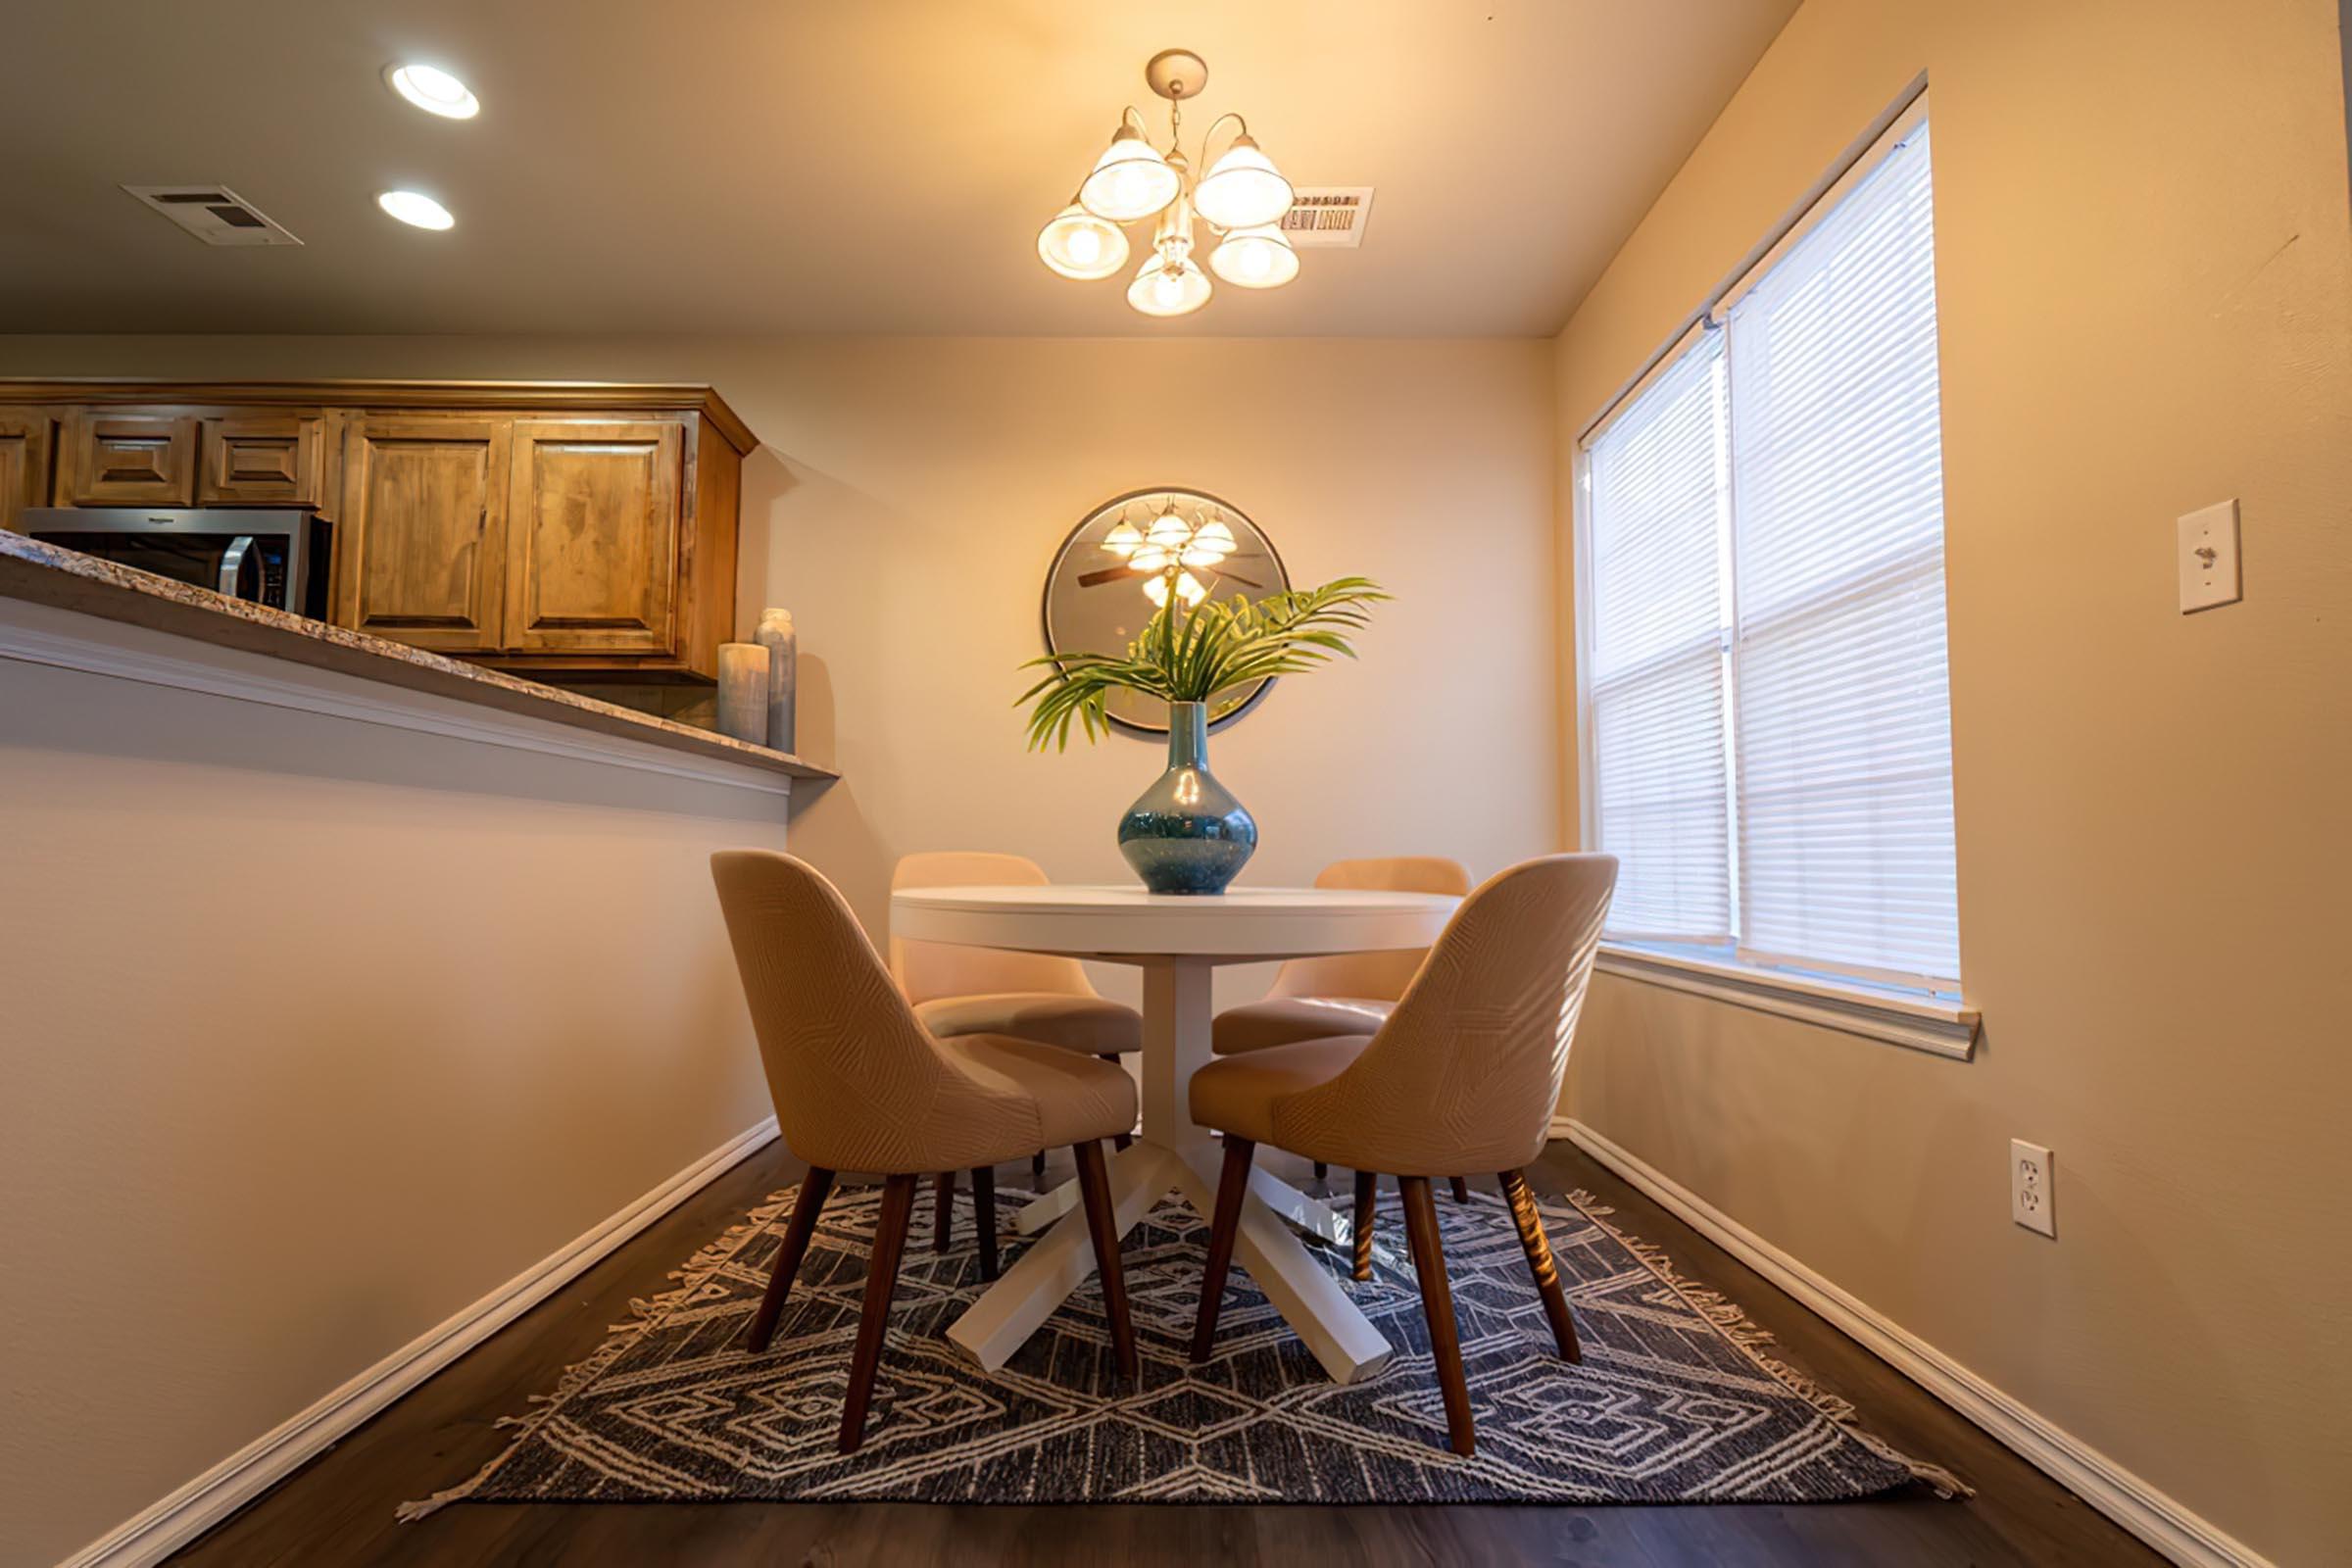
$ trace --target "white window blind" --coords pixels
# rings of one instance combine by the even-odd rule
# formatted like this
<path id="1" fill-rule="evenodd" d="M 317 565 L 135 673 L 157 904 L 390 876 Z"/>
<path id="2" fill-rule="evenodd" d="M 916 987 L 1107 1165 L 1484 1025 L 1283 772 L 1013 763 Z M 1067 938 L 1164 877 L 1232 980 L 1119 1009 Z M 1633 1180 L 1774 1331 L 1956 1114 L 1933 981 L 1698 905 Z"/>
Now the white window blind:
<path id="1" fill-rule="evenodd" d="M 1924 122 L 1734 303 L 1728 318 L 1735 498 L 1735 677 L 1741 716 L 1738 768 L 1743 890 L 1742 950 L 1764 960 L 1813 962 L 1902 977 L 1951 980 L 1958 972 L 1942 538 L 1942 495 L 1928 129 Z"/>
<path id="2" fill-rule="evenodd" d="M 1675 363 L 1591 446 L 1588 467 L 1594 516 L 1607 522 L 1592 532 L 1592 658 L 1590 685 L 1599 841 L 1622 860 L 1611 919 L 1616 932 L 1653 939 L 1715 943 L 1731 940 L 1730 788 L 1725 762 L 1723 596 L 1724 413 L 1718 335 L 1710 332 Z"/>
<path id="3" fill-rule="evenodd" d="M 1587 449 L 1591 702 L 1596 841 L 1625 861 L 1614 935 L 1732 946 L 1747 960 L 1948 989 L 1958 978 L 1929 135 L 1924 118 L 1906 127 L 1740 288 L 1707 330 L 1592 439 Z"/>

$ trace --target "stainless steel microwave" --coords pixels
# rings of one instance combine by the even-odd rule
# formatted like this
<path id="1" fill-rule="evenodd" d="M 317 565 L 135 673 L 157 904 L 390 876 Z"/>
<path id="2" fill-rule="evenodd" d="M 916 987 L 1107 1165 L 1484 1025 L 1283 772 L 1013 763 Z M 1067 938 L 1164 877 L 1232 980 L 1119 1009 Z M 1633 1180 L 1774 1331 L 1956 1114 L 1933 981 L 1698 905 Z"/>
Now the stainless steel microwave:
<path id="1" fill-rule="evenodd" d="M 331 524 L 315 514 L 291 510 L 42 508 L 24 511 L 19 528 L 32 537 L 229 596 L 321 619 L 326 615 Z"/>

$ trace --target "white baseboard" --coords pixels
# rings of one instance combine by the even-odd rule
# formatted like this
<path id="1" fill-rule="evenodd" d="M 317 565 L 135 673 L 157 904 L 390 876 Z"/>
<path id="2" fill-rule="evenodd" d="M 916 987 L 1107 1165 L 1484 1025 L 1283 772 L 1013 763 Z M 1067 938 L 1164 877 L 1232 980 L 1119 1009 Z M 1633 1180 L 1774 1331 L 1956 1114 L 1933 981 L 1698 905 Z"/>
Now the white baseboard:
<path id="1" fill-rule="evenodd" d="M 1643 1193 L 2174 1562 L 2198 1568 L 2274 1568 L 2270 1560 L 1788 1254 L 1596 1131 L 1572 1117 L 1554 1116 L 1550 1134 L 1573 1143 Z"/>
<path id="2" fill-rule="evenodd" d="M 732 1166 L 779 1136 L 772 1115 L 710 1152 L 535 1265 L 365 1371 L 297 1415 L 66 1559 L 60 1568 L 145 1568 L 166 1558 L 593 1265 Z"/>

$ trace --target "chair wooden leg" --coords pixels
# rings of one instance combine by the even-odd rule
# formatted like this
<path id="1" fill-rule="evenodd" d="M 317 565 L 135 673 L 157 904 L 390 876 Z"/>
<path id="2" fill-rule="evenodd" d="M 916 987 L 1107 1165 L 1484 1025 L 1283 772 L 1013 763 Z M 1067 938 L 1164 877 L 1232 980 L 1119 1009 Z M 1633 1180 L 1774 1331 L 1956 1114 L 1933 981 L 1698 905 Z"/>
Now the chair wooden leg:
<path id="1" fill-rule="evenodd" d="M 1451 1449 L 1465 1457 L 1475 1452 L 1474 1424 L 1460 1352 L 1458 1327 L 1446 1271 L 1438 1222 L 1428 1177 L 1400 1177 L 1404 1212 L 1447 1420 Z"/>
<path id="2" fill-rule="evenodd" d="M 1469 1202 L 1469 1191 L 1465 1178 L 1461 1176 L 1450 1177 L 1451 1196 L 1456 1203 L 1465 1203 Z"/>
<path id="3" fill-rule="evenodd" d="M 1569 1362 L 1581 1362 L 1581 1351 L 1569 1308 L 1533 1194 L 1521 1170 L 1501 1172 L 1498 1179 L 1510 1209 L 1560 1355 Z"/>
<path id="4" fill-rule="evenodd" d="M 1047 1164 L 1047 1155 L 1042 1150 L 1032 1156 L 1031 1171 L 1033 1178 L 1042 1181 L 1046 1174 Z"/>
<path id="5" fill-rule="evenodd" d="M 1140 1379 L 1140 1362 L 1133 1331 L 1130 1307 L 1124 1281 L 1119 1239 L 1105 1159 L 1099 1140 L 1091 1140 L 1073 1146 L 1081 1191 L 1112 1338 L 1116 1365 L 1120 1376 L 1131 1383 Z"/>
<path id="6" fill-rule="evenodd" d="M 751 1324 L 746 1340 L 747 1348 L 755 1354 L 765 1350 L 782 1312 L 823 1206 L 830 1194 L 835 1176 L 833 1171 L 811 1167 L 801 1185 L 781 1249 L 760 1304 Z"/>
<path id="7" fill-rule="evenodd" d="M 980 1277 L 985 1282 L 993 1282 L 998 1278 L 999 1266 L 998 1239 L 995 1212 L 994 1168 L 980 1165 L 971 1171 L 976 1229 L 978 1241 Z"/>
<path id="8" fill-rule="evenodd" d="M 1131 1146 L 1132 1138 L 1129 1133 L 1123 1132 L 1114 1135 L 1113 1141 L 1115 1149 L 1120 1152 L 1126 1151 Z M 1115 1066 L 1120 1065 L 1120 1057 L 1116 1053 L 1100 1054 L 1099 1059 Z"/>
<path id="9" fill-rule="evenodd" d="M 1371 1171 L 1357 1170 L 1354 1179 L 1353 1279 L 1361 1283 L 1372 1279 L 1374 1226 L 1377 1193 L 1377 1175 Z"/>
<path id="10" fill-rule="evenodd" d="M 854 1452 L 861 1444 L 867 1411 L 884 1340 L 891 1299 L 908 1229 L 917 1177 L 909 1174 L 887 1177 L 868 1271 L 838 1445 L 841 1452 Z"/>
<path id="11" fill-rule="evenodd" d="M 936 1253 L 945 1253 L 952 1249 L 953 1203 L 956 1187 L 956 1174 L 952 1171 L 938 1173 L 934 1178 L 934 1224 L 933 1249 Z"/>
<path id="12" fill-rule="evenodd" d="M 1212 1220 L 1206 1266 L 1200 1297 L 1196 1330 L 1191 1351 L 1194 1363 L 1207 1362 L 1236 1242 L 1243 1201 L 1247 1192 L 1255 1144 L 1229 1133 L 1223 1140 L 1223 1161 Z"/>

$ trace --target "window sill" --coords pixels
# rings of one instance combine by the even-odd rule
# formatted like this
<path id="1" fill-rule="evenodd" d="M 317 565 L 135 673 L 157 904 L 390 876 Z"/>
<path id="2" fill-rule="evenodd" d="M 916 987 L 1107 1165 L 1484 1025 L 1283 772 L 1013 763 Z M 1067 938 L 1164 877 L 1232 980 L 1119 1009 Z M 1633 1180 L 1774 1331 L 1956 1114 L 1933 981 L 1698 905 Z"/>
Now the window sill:
<path id="1" fill-rule="evenodd" d="M 1597 971 L 1695 995 L 1956 1059 L 1970 1060 L 1981 1021 L 1978 1010 L 1965 1004 L 1740 964 L 1604 942 L 1594 964 Z"/>

